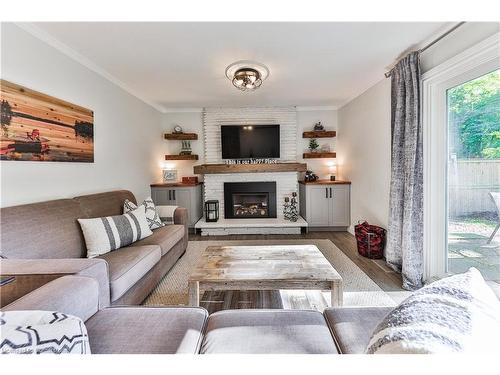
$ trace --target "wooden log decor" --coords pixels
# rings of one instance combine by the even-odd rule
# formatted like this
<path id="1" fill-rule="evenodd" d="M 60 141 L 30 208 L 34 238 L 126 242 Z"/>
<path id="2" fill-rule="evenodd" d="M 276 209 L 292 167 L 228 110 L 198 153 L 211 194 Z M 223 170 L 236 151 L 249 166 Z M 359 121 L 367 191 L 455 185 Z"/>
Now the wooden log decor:
<path id="1" fill-rule="evenodd" d="M 304 159 L 323 158 L 336 158 L 336 153 L 334 152 L 311 152 L 307 153 L 303 153 L 303 157 Z"/>
<path id="2" fill-rule="evenodd" d="M 303 138 L 331 138 L 336 137 L 336 131 L 305 131 L 307 132 L 303 132 Z"/>
<path id="3" fill-rule="evenodd" d="M 93 111 L 4 80 L 0 80 L 1 124 L 0 149 L 0 160 L 34 161 L 94 162 L 94 144 Z"/>
<path id="4" fill-rule="evenodd" d="M 194 174 L 213 174 L 236 173 L 248 173 L 271 172 L 305 172 L 307 169 L 307 164 L 303 163 L 276 163 L 272 164 L 205 164 L 194 166 Z"/>

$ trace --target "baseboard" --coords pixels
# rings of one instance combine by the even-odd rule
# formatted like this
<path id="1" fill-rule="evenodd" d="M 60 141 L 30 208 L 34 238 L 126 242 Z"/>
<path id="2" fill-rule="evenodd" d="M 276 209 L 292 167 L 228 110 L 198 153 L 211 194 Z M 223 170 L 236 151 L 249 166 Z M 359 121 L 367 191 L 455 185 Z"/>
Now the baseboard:
<path id="1" fill-rule="evenodd" d="M 339 232 L 343 232 L 348 231 L 348 227 L 313 227 L 309 226 L 308 229 L 309 232 L 314 231 L 327 231 L 332 232 L 330 231 Z"/>

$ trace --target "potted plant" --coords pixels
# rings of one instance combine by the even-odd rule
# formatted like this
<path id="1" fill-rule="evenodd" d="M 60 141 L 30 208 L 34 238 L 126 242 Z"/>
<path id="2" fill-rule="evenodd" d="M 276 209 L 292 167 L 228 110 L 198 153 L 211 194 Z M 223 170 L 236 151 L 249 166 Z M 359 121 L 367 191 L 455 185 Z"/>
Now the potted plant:
<path id="1" fill-rule="evenodd" d="M 319 145 L 316 139 L 315 140 L 314 138 L 309 141 L 309 148 L 311 152 L 315 153 L 319 147 Z"/>

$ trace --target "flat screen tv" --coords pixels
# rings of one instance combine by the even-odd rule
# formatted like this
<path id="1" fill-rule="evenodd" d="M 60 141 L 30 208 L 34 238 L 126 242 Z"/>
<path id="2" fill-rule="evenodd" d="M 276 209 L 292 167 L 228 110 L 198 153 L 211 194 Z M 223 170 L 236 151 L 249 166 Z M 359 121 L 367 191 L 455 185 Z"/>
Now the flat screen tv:
<path id="1" fill-rule="evenodd" d="M 221 128 L 222 159 L 239 159 L 262 158 L 280 158 L 280 130 L 279 125 L 247 125 L 243 126 L 229 125 L 223 125 Z"/>

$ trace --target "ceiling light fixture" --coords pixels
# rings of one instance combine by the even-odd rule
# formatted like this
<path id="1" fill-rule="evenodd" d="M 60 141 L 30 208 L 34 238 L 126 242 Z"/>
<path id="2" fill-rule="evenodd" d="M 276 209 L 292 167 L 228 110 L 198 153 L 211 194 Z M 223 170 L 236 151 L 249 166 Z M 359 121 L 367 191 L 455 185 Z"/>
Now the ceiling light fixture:
<path id="1" fill-rule="evenodd" d="M 262 83 L 269 75 L 269 71 L 267 67 L 262 64 L 253 61 L 241 60 L 243 61 L 238 61 L 228 66 L 225 72 L 227 77 L 235 87 L 242 91 L 253 91 L 260 87 Z"/>

